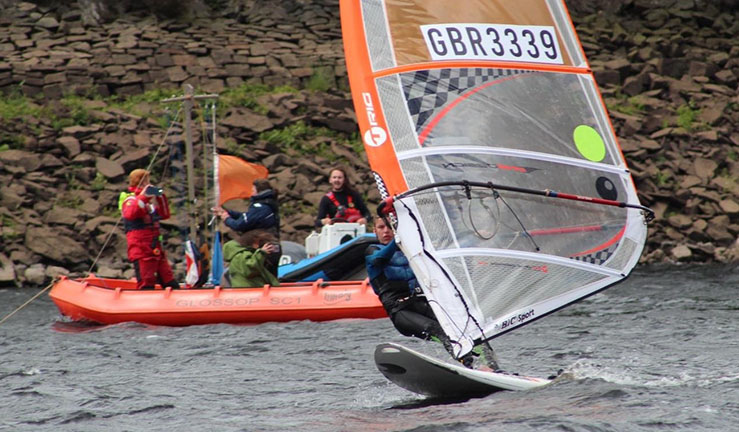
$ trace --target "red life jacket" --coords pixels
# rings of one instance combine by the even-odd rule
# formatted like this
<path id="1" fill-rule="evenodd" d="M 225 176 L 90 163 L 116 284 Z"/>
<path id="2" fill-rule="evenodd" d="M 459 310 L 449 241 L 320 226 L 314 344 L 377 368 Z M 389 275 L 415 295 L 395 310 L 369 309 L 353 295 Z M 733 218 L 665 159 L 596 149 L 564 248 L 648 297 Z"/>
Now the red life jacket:
<path id="1" fill-rule="evenodd" d="M 347 193 L 347 206 L 345 209 L 342 204 L 341 205 L 332 190 L 325 195 L 331 200 L 331 201 L 337 209 L 336 214 L 332 217 L 344 219 L 348 222 L 355 222 L 362 218 L 361 212 L 354 207 L 353 199 L 351 194 Z"/>

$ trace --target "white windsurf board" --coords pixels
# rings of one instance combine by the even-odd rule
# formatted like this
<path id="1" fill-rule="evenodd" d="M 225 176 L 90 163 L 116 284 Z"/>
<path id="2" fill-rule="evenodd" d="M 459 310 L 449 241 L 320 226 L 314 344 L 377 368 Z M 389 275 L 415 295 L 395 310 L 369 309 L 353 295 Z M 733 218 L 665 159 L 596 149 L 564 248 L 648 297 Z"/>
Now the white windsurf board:
<path id="1" fill-rule="evenodd" d="M 376 365 L 382 374 L 388 379 L 399 386 L 415 393 L 433 397 L 443 397 L 484 396 L 498 391 L 509 390 L 527 390 L 537 388 L 548 384 L 552 381 L 548 379 L 523 376 L 515 374 L 469 369 L 460 364 L 451 364 L 394 343 L 383 343 L 376 347 L 374 355 Z"/>

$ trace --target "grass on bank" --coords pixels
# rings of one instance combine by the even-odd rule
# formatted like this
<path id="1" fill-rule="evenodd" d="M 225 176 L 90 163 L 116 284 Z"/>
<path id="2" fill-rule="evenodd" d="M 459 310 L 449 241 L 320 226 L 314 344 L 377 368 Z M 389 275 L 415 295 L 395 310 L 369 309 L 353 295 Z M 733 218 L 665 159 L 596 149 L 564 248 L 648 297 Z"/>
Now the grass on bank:
<path id="1" fill-rule="evenodd" d="M 81 95 L 67 94 L 57 101 L 45 102 L 42 95 L 30 98 L 21 92 L 22 83 L 0 99 L 0 119 L 9 122 L 21 120 L 25 118 L 46 119 L 56 131 L 71 126 L 86 126 L 96 122 L 91 113 L 99 105 L 90 102 L 101 102 L 109 109 L 119 109 L 130 114 L 147 118 L 155 118 L 165 129 L 178 107 L 177 103 L 163 104 L 162 100 L 183 95 L 181 90 L 153 89 L 137 95 L 123 96 L 116 95 L 105 97 L 95 94 Z M 228 108 L 239 106 L 248 108 L 260 114 L 267 114 L 267 108 L 259 104 L 258 98 L 266 94 L 295 93 L 300 90 L 290 86 L 271 86 L 260 84 L 245 83 L 237 87 L 225 89 L 219 96 L 217 115 L 222 115 Z M 22 148 L 25 139 L 4 132 L 0 137 L 0 148 Z M 317 91 L 330 88 L 321 77 L 307 83 L 307 89 Z"/>

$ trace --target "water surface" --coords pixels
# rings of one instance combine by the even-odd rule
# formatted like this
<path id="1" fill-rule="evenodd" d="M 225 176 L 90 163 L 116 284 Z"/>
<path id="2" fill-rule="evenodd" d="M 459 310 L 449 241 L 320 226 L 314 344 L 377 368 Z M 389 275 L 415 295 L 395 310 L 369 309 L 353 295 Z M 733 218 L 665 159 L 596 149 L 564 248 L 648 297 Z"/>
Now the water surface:
<path id="1" fill-rule="evenodd" d="M 394 386 L 378 372 L 371 357 L 376 343 L 393 341 L 446 358 L 438 346 L 398 335 L 387 319 L 276 323 L 248 326 L 217 325 L 170 328 L 130 323 L 98 327 L 80 326 L 62 318 L 46 294 L 0 325 L 0 431 L 130 431 L 153 430 L 202 431 L 549 431 L 656 431 L 661 430 L 734 431 L 739 423 L 739 269 L 735 266 L 711 266 L 667 267 L 639 267 L 626 282 L 493 341 L 504 369 L 542 377 L 564 368 L 567 376 L 548 387 L 526 392 L 507 392 L 465 401 L 433 401 Z M 0 291 L 0 319 L 38 292 L 29 289 Z"/>

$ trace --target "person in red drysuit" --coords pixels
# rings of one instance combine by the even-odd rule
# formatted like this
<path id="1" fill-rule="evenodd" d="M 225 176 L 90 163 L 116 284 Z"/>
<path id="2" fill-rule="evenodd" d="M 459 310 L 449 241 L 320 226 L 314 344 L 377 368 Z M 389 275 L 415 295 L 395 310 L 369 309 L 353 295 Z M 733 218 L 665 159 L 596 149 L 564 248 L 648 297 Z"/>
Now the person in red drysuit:
<path id="1" fill-rule="evenodd" d="M 158 221 L 170 218 L 170 212 L 167 199 L 160 189 L 150 184 L 150 176 L 147 170 L 141 169 L 135 169 L 129 175 L 129 193 L 122 193 L 118 203 L 122 213 L 128 248 L 128 258 L 134 265 L 137 282 L 136 289 L 154 289 L 157 282 L 164 287 L 180 288 L 178 283 L 175 279 L 162 244 L 162 238 Z"/>

